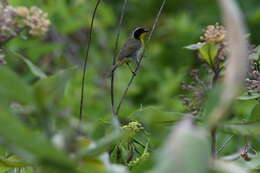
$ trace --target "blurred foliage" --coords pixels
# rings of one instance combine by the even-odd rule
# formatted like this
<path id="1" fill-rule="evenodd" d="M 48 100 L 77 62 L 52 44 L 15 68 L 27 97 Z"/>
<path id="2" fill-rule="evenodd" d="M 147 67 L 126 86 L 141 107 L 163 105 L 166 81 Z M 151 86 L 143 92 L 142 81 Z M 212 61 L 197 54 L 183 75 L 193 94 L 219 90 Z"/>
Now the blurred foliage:
<path id="1" fill-rule="evenodd" d="M 5 55 L 6 64 L 0 64 L 0 172 L 6 173 L 21 172 L 25 173 L 38 172 L 84 172 L 101 173 L 105 172 L 118 173 L 134 172 L 138 173 L 161 170 L 165 172 L 171 172 L 169 165 L 174 167 L 177 172 L 214 172 L 229 173 L 233 169 L 241 172 L 260 171 L 259 156 L 253 152 L 252 163 L 241 158 L 235 162 L 229 163 L 219 161 L 209 170 L 208 163 L 210 146 L 205 121 L 206 117 L 216 102 L 221 91 L 217 88 L 210 93 L 203 104 L 207 106 L 203 116 L 192 118 L 199 127 L 189 124 L 185 127 L 185 120 L 177 126 L 174 139 L 173 144 L 178 145 L 180 150 L 174 149 L 175 156 L 169 156 L 159 147 L 163 147 L 167 137 L 172 130 L 171 126 L 176 124 L 184 117 L 189 116 L 180 96 L 188 92 L 181 89 L 182 82 L 192 80 L 189 74 L 192 69 L 201 68 L 201 61 L 194 52 L 183 48 L 186 46 L 198 42 L 204 28 L 217 22 L 221 23 L 220 11 L 216 1 L 200 0 L 168 0 L 151 41 L 148 46 L 141 69 L 129 91 L 120 111 L 119 118 L 123 125 L 128 125 L 132 122 L 139 122 L 142 130 L 133 134 L 120 131 L 113 131 L 111 122 L 110 79 L 106 76 L 111 68 L 118 20 L 123 1 L 115 0 L 108 0 L 101 2 L 95 21 L 92 44 L 90 50 L 85 87 L 85 103 L 83 109 L 83 120 L 80 126 L 78 122 L 83 60 L 87 43 L 91 17 L 96 0 L 8 0 L 13 7 L 22 6 L 30 7 L 37 6 L 47 13 L 51 23 L 48 33 L 41 37 L 31 37 L 24 31 L 1 47 Z M 236 99 L 232 107 L 229 119 L 222 125 L 217 136 L 217 149 L 221 148 L 231 134 L 234 135 L 231 140 L 219 154 L 219 157 L 230 155 L 241 150 L 246 144 L 250 143 L 252 148 L 258 152 L 260 148 L 260 127 L 259 122 L 260 118 L 259 93 L 245 94 Z M 162 1 L 141 0 L 133 0 L 128 3 L 119 43 L 120 47 L 134 27 L 141 26 L 151 28 Z M 260 45 L 260 0 L 245 1 L 239 0 L 238 3 L 244 14 L 250 36 L 251 44 Z M 118 102 L 126 86 L 131 74 L 127 67 L 122 66 L 117 70 L 115 84 L 116 102 Z M 202 50 L 202 54 L 210 50 L 216 57 L 215 46 L 207 45 Z M 256 53 L 253 58 L 259 58 Z M 168 162 L 174 160 L 174 165 Z"/>

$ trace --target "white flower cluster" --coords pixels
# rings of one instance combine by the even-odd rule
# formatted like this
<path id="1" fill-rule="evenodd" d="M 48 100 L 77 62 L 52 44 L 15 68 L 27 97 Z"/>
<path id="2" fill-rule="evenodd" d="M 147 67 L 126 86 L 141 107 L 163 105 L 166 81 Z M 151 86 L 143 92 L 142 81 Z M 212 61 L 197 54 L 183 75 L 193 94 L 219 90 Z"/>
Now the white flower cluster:
<path id="1" fill-rule="evenodd" d="M 50 24 L 50 20 L 48 18 L 48 14 L 44 12 L 39 8 L 34 6 L 29 9 L 27 7 L 19 6 L 15 8 L 10 5 L 6 5 L 6 6 L 1 3 L 0 4 L 0 42 L 4 42 L 5 41 L 9 39 L 7 38 L 15 37 L 21 30 L 24 26 L 25 25 L 29 27 L 29 34 L 33 36 L 41 36 L 45 34 L 48 30 Z"/>
<path id="2" fill-rule="evenodd" d="M 224 43 L 226 38 L 226 32 L 225 28 L 217 23 L 215 25 L 211 25 L 207 26 L 207 27 L 204 31 L 204 35 L 200 37 L 201 40 L 206 42 L 213 43 Z"/>
<path id="3" fill-rule="evenodd" d="M 29 34 L 33 36 L 40 36 L 46 33 L 48 30 L 50 24 L 50 20 L 48 18 L 48 14 L 42 11 L 40 8 L 34 6 L 29 9 L 25 7 L 19 7 L 17 8 L 17 12 L 20 16 L 24 18 L 23 20 L 26 25 L 29 26 L 30 30 L 29 29 Z"/>
<path id="4" fill-rule="evenodd" d="M 15 30 L 16 22 L 14 19 L 17 17 L 16 9 L 9 5 L 7 6 L 3 6 L 1 3 L 0 5 L 0 40 L 5 37 L 7 36 L 5 35 L 10 35 L 15 36 L 16 34 Z"/>

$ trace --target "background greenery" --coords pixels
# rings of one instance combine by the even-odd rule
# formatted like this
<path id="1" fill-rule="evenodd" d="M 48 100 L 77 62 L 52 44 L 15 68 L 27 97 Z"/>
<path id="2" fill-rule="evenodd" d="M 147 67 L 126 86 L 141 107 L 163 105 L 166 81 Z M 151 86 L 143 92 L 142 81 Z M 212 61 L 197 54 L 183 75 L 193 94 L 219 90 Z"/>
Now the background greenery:
<path id="1" fill-rule="evenodd" d="M 27 161 L 34 160 L 35 154 L 42 165 L 46 165 L 52 169 L 57 168 L 61 159 L 66 166 L 60 165 L 65 171 L 72 170 L 74 163 L 45 140 L 46 135 L 52 142 L 61 136 L 69 140 L 76 126 L 79 113 L 79 108 L 83 57 L 88 38 L 89 25 L 95 2 L 94 0 L 8 0 L 12 6 L 38 6 L 48 13 L 51 24 L 50 31 L 44 36 L 40 38 L 30 37 L 23 33 L 9 42 L 4 46 L 7 64 L 0 66 L 0 114 L 6 114 L 0 118 L 0 131 L 5 140 L 1 141 L 3 148 L 7 148 Z M 185 93 L 181 88 L 182 81 L 191 81 L 190 74 L 191 69 L 200 68 L 201 62 L 192 51 L 182 48 L 190 44 L 198 42 L 204 28 L 209 24 L 221 23 L 220 12 L 216 1 L 200 0 L 172 0 L 167 3 L 145 55 L 143 64 L 128 94 L 119 114 L 119 118 L 125 125 L 131 120 L 138 120 L 145 129 L 145 134 L 141 134 L 136 138 L 145 144 L 150 140 L 151 156 L 138 166 L 134 167 L 131 171 L 136 172 L 144 172 L 152 168 L 156 151 L 163 144 L 172 124 L 183 116 L 185 108 L 179 96 Z M 87 72 L 87 79 L 85 85 L 85 102 L 83 115 L 82 130 L 87 137 L 85 142 L 96 141 L 111 133 L 110 79 L 106 76 L 112 65 L 116 29 L 121 8 L 123 2 L 118 0 L 106 0 L 100 4 L 95 22 Z M 128 36 L 132 29 L 139 26 L 151 27 L 162 1 L 141 0 L 130 0 L 127 9 L 120 38 L 120 46 Z M 246 1 L 240 0 L 239 4 L 244 14 L 251 42 L 256 45 L 260 45 L 260 0 L 254 0 Z M 249 116 L 257 102 L 253 100 L 248 101 L 236 101 L 233 107 L 233 114 L 240 120 Z M 115 85 L 116 101 L 118 101 L 131 75 L 126 67 L 122 67 L 117 71 Z M 247 138 L 236 135 L 221 154 L 226 155 L 237 151 L 245 142 Z M 28 59 L 42 70 L 48 76 L 47 78 L 36 75 L 30 70 L 21 57 Z M 83 165 L 84 170 L 105 171 L 96 163 Z M 225 133 L 220 133 L 218 137 L 218 147 L 230 136 Z M 260 145 L 255 142 L 254 149 L 258 150 Z M 6 150 L 2 149 L 2 157 L 7 155 Z M 258 136 L 252 139 L 258 141 Z M 10 173 L 14 170 L 8 168 Z M 6 107 L 12 107 L 11 111 Z M 31 145 L 27 145 L 28 141 Z"/>

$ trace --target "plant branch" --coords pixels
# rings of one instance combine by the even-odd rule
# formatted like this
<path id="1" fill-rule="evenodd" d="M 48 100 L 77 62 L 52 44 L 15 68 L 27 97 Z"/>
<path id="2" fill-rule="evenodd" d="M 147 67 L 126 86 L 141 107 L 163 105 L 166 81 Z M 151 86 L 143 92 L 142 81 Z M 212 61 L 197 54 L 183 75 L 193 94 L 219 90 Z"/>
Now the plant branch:
<path id="1" fill-rule="evenodd" d="M 80 107 L 79 122 L 81 122 L 82 118 L 83 109 L 84 97 L 84 86 L 86 73 L 87 67 L 88 58 L 90 46 L 91 44 L 92 36 L 94 21 L 96 13 L 96 12 L 101 1 L 102 0 L 97 0 L 92 16 L 91 22 L 89 35 L 88 36 L 88 40 L 85 56 L 83 70 L 82 79 L 81 88 L 81 92 Z"/>
<path id="2" fill-rule="evenodd" d="M 216 147 L 217 143 L 216 135 L 217 127 L 213 128 L 211 130 L 211 150 L 213 158 L 215 158 L 217 155 Z M 212 79 L 212 83 L 211 85 L 213 89 L 213 87 L 216 83 L 219 77 L 220 71 L 221 70 L 215 70 L 217 69 L 213 68 L 214 74 Z"/>
<path id="3" fill-rule="evenodd" d="M 116 63 L 116 59 L 118 47 L 120 35 L 122 27 L 124 16 L 126 9 L 126 5 L 127 7 L 128 0 L 124 0 L 124 1 L 121 12 L 119 21 L 117 30 L 115 43 L 114 52 L 113 63 L 113 67 Z M 113 121 L 117 121 L 118 122 L 114 122 L 114 124 L 119 124 L 119 121 L 117 119 L 115 112 L 115 108 L 114 103 L 115 105 L 114 101 L 115 103 L 114 98 L 115 98 L 114 93 L 114 74 L 115 70 L 112 70 L 111 79 L 111 85 L 110 89 L 111 95 L 111 103 L 112 111 Z"/>
<path id="4" fill-rule="evenodd" d="M 135 74 L 139 71 L 141 63 L 142 63 L 143 56 L 145 51 L 145 46 L 142 53 L 140 53 L 140 55 L 136 58 L 139 60 L 137 64 L 137 67 L 135 69 L 134 74 L 132 74 L 132 75 L 125 90 L 124 91 L 122 96 L 116 109 L 115 115 L 116 114 L 117 116 L 119 112 L 122 104 L 127 94 L 129 89 L 133 82 L 133 79 L 134 81 L 136 75 Z M 164 0 L 162 3 L 160 8 L 158 12 L 155 20 L 153 24 L 153 26 L 148 38 L 147 43 L 149 43 L 152 37 L 153 33 L 154 32 L 159 21 L 160 15 L 161 17 L 162 12 L 167 0 Z"/>

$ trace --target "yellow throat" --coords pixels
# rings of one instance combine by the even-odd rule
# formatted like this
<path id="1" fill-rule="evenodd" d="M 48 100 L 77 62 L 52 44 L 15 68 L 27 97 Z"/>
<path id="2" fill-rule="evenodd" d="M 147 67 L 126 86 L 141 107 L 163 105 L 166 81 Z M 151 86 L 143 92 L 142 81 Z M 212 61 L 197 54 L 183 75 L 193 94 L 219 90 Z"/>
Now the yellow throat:
<path id="1" fill-rule="evenodd" d="M 140 41 L 141 39 L 142 44 L 144 44 L 144 39 L 147 33 L 146 32 L 142 33 L 139 37 Z"/>

